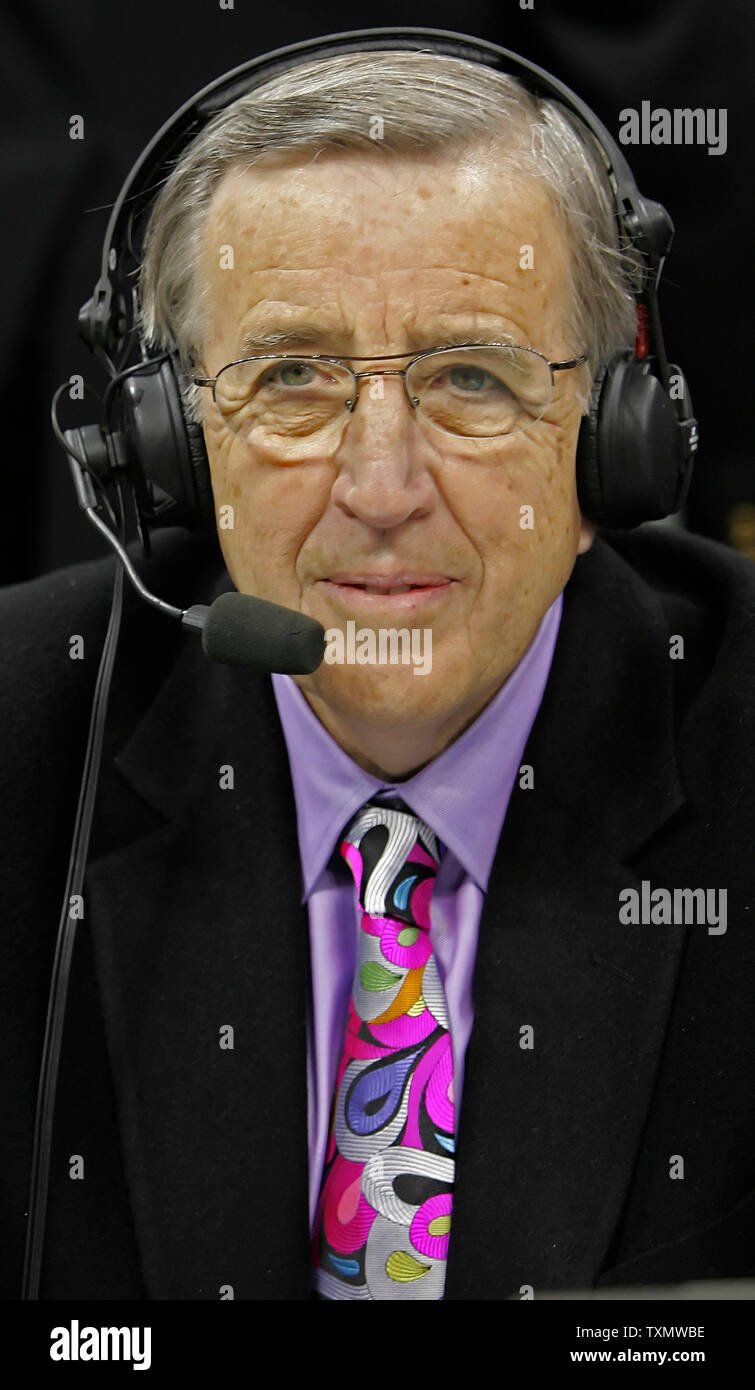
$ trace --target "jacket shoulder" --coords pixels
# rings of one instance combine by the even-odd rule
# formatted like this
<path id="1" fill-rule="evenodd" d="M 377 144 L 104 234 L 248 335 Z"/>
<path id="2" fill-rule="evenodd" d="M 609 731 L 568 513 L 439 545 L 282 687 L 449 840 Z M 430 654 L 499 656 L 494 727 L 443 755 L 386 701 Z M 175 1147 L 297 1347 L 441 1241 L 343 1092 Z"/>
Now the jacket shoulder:
<path id="1" fill-rule="evenodd" d="M 108 555 L 102 559 L 75 565 L 0 591 L 0 727 L 4 733 L 0 770 L 0 787 L 21 820 L 37 814 L 41 826 L 48 799 L 55 801 L 58 814 L 70 804 L 80 777 L 93 698 L 111 609 L 116 557 Z M 106 747 L 118 748 L 150 705 L 183 645 L 198 639 L 140 598 L 124 575 L 122 616 L 106 719 Z M 145 561 L 132 545 L 128 551 L 142 580 L 151 591 L 179 608 L 206 600 L 210 586 L 224 570 L 216 537 L 194 537 L 173 527 L 153 538 L 153 556 Z"/>
<path id="2" fill-rule="evenodd" d="M 100 558 L 71 565 L 18 584 L 8 585 L 0 589 L 0 632 L 3 642 L 1 659 L 16 664 L 19 658 L 44 661 L 56 648 L 58 630 L 66 625 L 75 631 L 76 621 L 107 621 L 118 560 L 110 550 Z M 127 547 L 131 559 L 144 583 L 170 602 L 187 604 L 201 601 L 201 597 L 185 593 L 198 571 L 223 564 L 216 538 L 192 536 L 174 527 L 152 537 L 152 557 L 144 559 L 135 541 Z M 129 580 L 124 578 L 124 618 L 126 622 L 152 611 L 134 592 Z"/>
<path id="3" fill-rule="evenodd" d="M 117 558 L 110 552 L 99 559 L 69 566 L 19 584 L 0 589 L 0 710 L 6 718 L 13 712 L 24 722 L 59 713 L 78 702 L 84 688 L 93 689 L 111 609 Z M 147 587 L 168 602 L 181 607 L 204 600 L 207 585 L 223 564 L 216 538 L 197 537 L 172 528 L 153 537 L 153 556 L 144 560 L 136 543 L 128 547 L 129 556 Z M 152 654 L 162 668 L 165 655 L 187 637 L 178 624 L 144 602 L 124 575 L 119 652 L 113 686 L 122 686 L 128 668 L 123 652 L 138 651 L 140 668 Z"/>
<path id="4" fill-rule="evenodd" d="M 607 545 L 626 560 L 656 591 L 669 597 L 688 598 L 699 602 L 716 601 L 717 605 L 735 610 L 744 605 L 751 613 L 755 595 L 755 564 L 741 553 L 720 543 L 664 523 L 654 523 L 631 531 L 601 531 L 597 542 L 599 546 Z"/>
<path id="5" fill-rule="evenodd" d="M 674 686 L 677 726 L 696 704 L 738 707 L 744 715 L 755 703 L 755 564 L 745 556 L 721 544 L 671 527 L 655 525 L 632 532 L 603 532 L 595 544 L 610 551 L 632 570 L 658 613 L 666 641 Z"/>

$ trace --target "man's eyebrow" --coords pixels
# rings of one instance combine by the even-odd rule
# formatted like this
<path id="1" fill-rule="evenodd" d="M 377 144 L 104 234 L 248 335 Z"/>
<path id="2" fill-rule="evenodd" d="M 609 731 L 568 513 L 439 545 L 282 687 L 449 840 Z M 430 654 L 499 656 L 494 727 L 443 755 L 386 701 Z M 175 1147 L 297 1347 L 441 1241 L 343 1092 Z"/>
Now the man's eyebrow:
<path id="1" fill-rule="evenodd" d="M 255 355 L 298 347 L 306 347 L 319 348 L 345 334 L 345 330 L 335 330 L 324 328 L 320 325 L 304 323 L 284 329 L 249 329 L 242 337 L 239 347 L 241 355 Z"/>
<path id="2" fill-rule="evenodd" d="M 285 329 L 249 330 L 243 335 L 239 345 L 239 356 L 272 355 L 292 349 L 302 348 L 330 356 L 348 358 L 348 353 L 331 345 L 335 342 L 344 343 L 353 334 L 345 329 L 330 329 L 307 323 Z M 406 354 L 438 346 L 466 344 L 474 345 L 495 342 L 510 343 L 514 341 L 511 334 L 502 329 L 496 330 L 492 328 L 487 332 L 456 330 L 426 324 L 408 334 L 410 344 Z"/>

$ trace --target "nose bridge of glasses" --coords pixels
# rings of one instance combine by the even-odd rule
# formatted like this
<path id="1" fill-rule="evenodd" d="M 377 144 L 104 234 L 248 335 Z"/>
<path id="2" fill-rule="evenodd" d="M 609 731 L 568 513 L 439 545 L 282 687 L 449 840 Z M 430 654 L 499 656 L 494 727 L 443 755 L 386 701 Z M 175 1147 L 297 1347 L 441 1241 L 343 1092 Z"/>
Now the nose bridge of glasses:
<path id="1" fill-rule="evenodd" d="M 395 376 L 406 377 L 407 369 L 399 369 L 394 368 L 390 369 L 379 369 L 352 373 L 357 381 L 364 379 L 369 379 L 374 377 L 391 376 Z"/>
<path id="2" fill-rule="evenodd" d="M 412 398 L 407 382 L 407 374 L 408 368 L 381 368 L 379 369 L 361 371 L 357 372 L 351 369 L 351 375 L 355 383 L 354 399 L 350 407 L 352 413 L 356 408 L 361 395 L 360 387 L 364 381 L 374 382 L 375 378 L 390 377 L 402 377 L 406 395 L 412 408 L 416 405 L 416 401 Z M 371 398 L 383 402 L 382 386 L 380 392 Z"/>

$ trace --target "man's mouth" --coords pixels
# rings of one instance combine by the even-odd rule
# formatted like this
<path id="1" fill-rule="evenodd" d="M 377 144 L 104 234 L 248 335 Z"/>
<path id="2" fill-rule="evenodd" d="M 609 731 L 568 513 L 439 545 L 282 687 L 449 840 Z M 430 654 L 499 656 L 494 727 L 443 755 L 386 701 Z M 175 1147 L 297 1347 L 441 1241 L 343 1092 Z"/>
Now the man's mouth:
<path id="1" fill-rule="evenodd" d="M 371 593 L 387 594 L 392 593 L 404 593 L 414 589 L 437 587 L 450 582 L 447 576 L 436 574 L 403 574 L 395 576 L 375 574 L 376 575 L 338 573 L 328 577 L 329 582 L 346 586 L 359 588 Z"/>
<path id="2" fill-rule="evenodd" d="M 360 602 L 372 599 L 395 600 L 403 598 L 402 608 L 408 608 L 447 593 L 456 582 L 449 577 L 438 573 L 420 572 L 382 573 L 339 572 L 328 577 L 324 582 L 341 591 L 344 598 Z M 364 599 L 358 599 L 356 595 L 363 595 Z"/>

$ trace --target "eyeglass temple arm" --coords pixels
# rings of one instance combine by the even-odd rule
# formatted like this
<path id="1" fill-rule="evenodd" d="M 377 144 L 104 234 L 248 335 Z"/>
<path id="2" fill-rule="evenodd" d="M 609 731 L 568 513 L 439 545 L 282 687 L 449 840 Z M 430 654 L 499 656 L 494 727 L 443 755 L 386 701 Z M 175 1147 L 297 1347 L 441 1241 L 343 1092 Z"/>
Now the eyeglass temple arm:
<path id="1" fill-rule="evenodd" d="M 550 362 L 548 365 L 552 371 L 563 370 L 573 368 L 586 363 L 588 359 L 587 355 L 583 354 L 575 358 L 569 360 L 557 362 Z"/>

